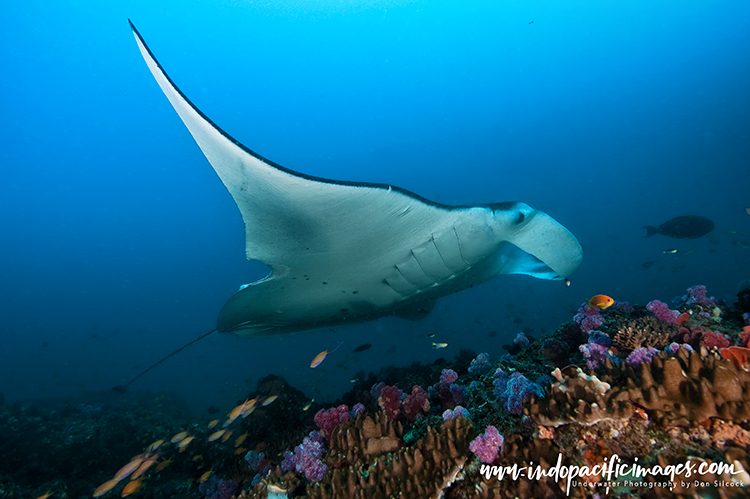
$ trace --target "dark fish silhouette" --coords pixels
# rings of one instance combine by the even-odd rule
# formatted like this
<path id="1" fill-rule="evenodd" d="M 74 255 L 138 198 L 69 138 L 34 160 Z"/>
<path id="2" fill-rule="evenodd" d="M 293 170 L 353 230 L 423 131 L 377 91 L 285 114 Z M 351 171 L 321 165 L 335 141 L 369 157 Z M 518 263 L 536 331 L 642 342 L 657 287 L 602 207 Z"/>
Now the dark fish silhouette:
<path id="1" fill-rule="evenodd" d="M 669 237 L 684 239 L 693 239 L 701 237 L 711 232 L 714 228 L 714 223 L 710 220 L 704 217 L 698 216 L 680 216 L 672 219 L 664 223 L 657 227 L 651 226 L 644 226 L 647 230 L 646 238 L 654 235 L 659 234 Z"/>
<path id="2" fill-rule="evenodd" d="M 368 343 L 356 347 L 353 351 L 354 352 L 362 352 L 369 349 L 372 345 Z"/>

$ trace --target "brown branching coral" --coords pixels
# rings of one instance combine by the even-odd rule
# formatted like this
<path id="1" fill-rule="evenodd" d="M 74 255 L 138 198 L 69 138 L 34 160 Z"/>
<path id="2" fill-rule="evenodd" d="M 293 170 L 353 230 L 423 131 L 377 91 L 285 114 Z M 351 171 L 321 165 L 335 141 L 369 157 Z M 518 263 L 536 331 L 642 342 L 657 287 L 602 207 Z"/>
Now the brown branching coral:
<path id="1" fill-rule="evenodd" d="M 614 336 L 612 342 L 624 358 L 634 350 L 641 347 L 662 350 L 670 343 L 670 337 L 678 331 L 679 327 L 675 324 L 659 320 L 651 316 L 639 318 L 631 321 L 622 326 Z"/>
<path id="2" fill-rule="evenodd" d="M 293 473 L 284 474 L 277 468 L 251 491 L 243 492 L 243 498 L 265 498 L 282 489 L 299 497 L 322 499 L 336 498 L 347 499 L 373 499 L 395 497 L 402 499 L 439 498 L 463 473 L 464 466 L 472 455 L 468 446 L 477 433 L 469 419 L 458 418 L 447 421 L 438 428 L 428 428 L 423 439 L 411 446 L 404 446 L 402 438 L 403 429 L 400 423 L 389 421 L 382 412 L 374 418 L 358 415 L 357 420 L 346 422 L 336 427 L 329 442 L 330 448 L 325 457 L 329 470 L 319 483 L 307 485 L 305 490 L 294 490 L 299 481 L 295 481 Z"/>
<path id="3" fill-rule="evenodd" d="M 646 410 L 650 419 L 665 425 L 689 427 L 715 416 L 737 423 L 750 422 L 750 373 L 736 368 L 732 363 L 713 354 L 702 357 L 699 353 L 682 348 L 675 357 L 662 353 L 655 355 L 651 362 L 644 362 L 635 367 L 615 368 L 610 365 L 604 380 L 614 386 L 606 392 L 596 388 L 600 382 L 592 377 L 577 377 L 569 375 L 547 389 L 548 397 L 533 400 L 526 412 L 538 423 L 547 426 L 556 426 L 573 423 L 591 425 L 603 420 L 623 420 L 631 417 L 636 406 Z"/>
<path id="4" fill-rule="evenodd" d="M 547 395 L 540 399 L 533 397 L 530 406 L 526 411 L 539 425 L 556 427 L 565 424 L 575 423 L 585 425 L 592 425 L 605 420 L 617 421 L 626 420 L 633 416 L 633 407 L 627 394 L 611 390 L 608 384 L 602 382 L 595 376 L 582 376 L 580 370 L 573 371 L 567 370 L 566 374 L 562 378 L 547 389 Z"/>
<path id="5" fill-rule="evenodd" d="M 307 498 L 345 498 L 350 499 L 391 497 L 395 495 L 404 499 L 438 498 L 457 479 L 470 455 L 469 444 L 476 434 L 471 422 L 463 417 L 444 422 L 437 431 L 429 427 L 424 438 L 411 447 L 404 447 L 388 451 L 384 449 L 393 445 L 398 437 L 389 435 L 392 431 L 383 423 L 384 417 L 379 424 L 371 419 L 359 417 L 357 422 L 338 432 L 337 442 L 331 441 L 331 453 L 332 459 L 346 455 L 346 460 L 340 461 L 319 485 L 310 485 L 307 489 Z M 355 457 L 354 461 L 349 461 L 349 456 Z M 374 438 L 378 443 L 372 444 Z"/>
<path id="6" fill-rule="evenodd" d="M 646 410 L 653 419 L 668 425 L 681 426 L 690 426 L 712 417 L 718 417 L 738 423 L 750 421 L 750 373 L 737 369 L 730 361 L 724 360 L 713 354 L 702 357 L 699 353 L 682 348 L 674 358 L 662 353 L 655 355 L 651 363 L 645 362 L 640 364 L 636 370 L 628 376 L 627 386 L 620 390 L 628 392 L 630 401 Z"/>

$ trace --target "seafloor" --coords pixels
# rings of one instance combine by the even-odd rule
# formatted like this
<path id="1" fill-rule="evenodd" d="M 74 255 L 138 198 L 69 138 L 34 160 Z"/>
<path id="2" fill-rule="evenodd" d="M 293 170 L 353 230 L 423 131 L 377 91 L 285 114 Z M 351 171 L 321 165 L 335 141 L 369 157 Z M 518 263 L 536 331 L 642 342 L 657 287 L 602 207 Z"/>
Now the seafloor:
<path id="1" fill-rule="evenodd" d="M 0 498 L 62 498 L 134 496 L 161 498 L 393 498 L 712 497 L 750 497 L 749 450 L 750 436 L 750 289 L 739 292 L 736 303 L 728 304 L 707 296 L 704 286 L 695 286 L 668 304 L 655 300 L 644 307 L 618 302 L 604 309 L 584 303 L 576 316 L 541 339 L 519 334 L 502 357 L 493 359 L 479 352 L 461 351 L 454 359 L 360 375 L 353 388 L 335 403 L 317 404 L 277 376 L 267 376 L 234 408 L 214 409 L 219 422 L 197 421 L 172 395 L 110 394 L 89 395 L 85 403 L 66 401 L 4 405 L 0 396 Z"/>

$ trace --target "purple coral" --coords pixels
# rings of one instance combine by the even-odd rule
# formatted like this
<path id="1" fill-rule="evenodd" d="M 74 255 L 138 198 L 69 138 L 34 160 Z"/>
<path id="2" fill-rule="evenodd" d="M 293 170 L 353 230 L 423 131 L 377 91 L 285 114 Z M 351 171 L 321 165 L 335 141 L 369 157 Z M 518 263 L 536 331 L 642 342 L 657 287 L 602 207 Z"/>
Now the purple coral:
<path id="1" fill-rule="evenodd" d="M 443 369 L 440 378 L 440 383 L 449 385 L 457 380 L 458 374 L 454 370 L 450 369 Z"/>
<path id="2" fill-rule="evenodd" d="M 483 375 L 491 370 L 490 357 L 488 353 L 481 353 L 472 361 L 468 371 L 470 374 L 479 375 Z"/>
<path id="3" fill-rule="evenodd" d="M 353 408 L 349 412 L 350 416 L 352 419 L 356 419 L 357 415 L 360 413 L 364 413 L 365 409 L 364 405 L 362 403 L 358 403 L 353 406 Z"/>
<path id="4" fill-rule="evenodd" d="M 677 311 L 669 309 L 668 305 L 658 300 L 653 300 L 646 305 L 647 310 L 653 313 L 657 319 L 667 322 L 676 323 L 680 313 Z"/>
<path id="5" fill-rule="evenodd" d="M 233 496 L 237 489 L 237 483 L 231 480 L 222 479 L 215 476 L 212 476 L 203 483 L 199 485 L 199 492 L 209 499 L 229 499 Z"/>
<path id="6" fill-rule="evenodd" d="M 506 409 L 510 414 L 521 415 L 523 411 L 523 404 L 534 394 L 540 397 L 544 397 L 544 390 L 538 385 L 532 382 L 519 372 L 514 372 L 507 380 L 504 391 L 500 395 L 499 400 L 503 402 Z M 497 383 L 495 392 L 497 393 L 499 383 Z"/>
<path id="7" fill-rule="evenodd" d="M 650 362 L 655 354 L 660 352 L 657 349 L 649 347 L 648 348 L 642 347 L 638 347 L 627 357 L 626 361 L 627 365 L 633 367 L 638 365 L 643 362 Z"/>
<path id="8" fill-rule="evenodd" d="M 454 383 L 450 385 L 449 390 L 455 404 L 458 405 L 466 404 L 468 396 L 468 390 L 465 386 Z"/>
<path id="9" fill-rule="evenodd" d="M 325 451 L 323 444 L 323 439 L 319 432 L 312 431 L 309 436 L 304 438 L 303 443 L 294 448 L 294 453 L 288 451 L 284 452 L 284 458 L 281 464 L 282 471 L 289 471 L 294 470 L 305 475 L 306 479 L 312 482 L 317 482 L 321 480 L 327 470 L 327 466 L 322 463 L 321 459 Z"/>
<path id="10" fill-rule="evenodd" d="M 697 304 L 703 304 L 718 305 L 718 300 L 714 297 L 707 297 L 707 289 L 705 285 L 697 285 L 687 289 L 687 294 L 684 298 L 686 305 Z"/>
<path id="11" fill-rule="evenodd" d="M 470 450 L 479 458 L 482 463 L 491 464 L 497 458 L 498 452 L 504 442 L 504 438 L 503 437 L 494 426 L 488 426 L 485 433 L 481 434 L 470 443 Z"/>
<path id="12" fill-rule="evenodd" d="M 605 366 L 607 358 L 611 362 L 616 365 L 620 363 L 620 359 L 618 356 L 611 352 L 609 346 L 602 336 L 596 336 L 593 340 L 590 338 L 588 343 L 579 347 L 587 363 L 588 368 L 593 370 Z M 602 333 L 605 338 L 609 339 L 607 335 Z"/>
<path id="13" fill-rule="evenodd" d="M 326 438 L 330 438 L 333 429 L 341 423 L 349 420 L 350 416 L 348 408 L 346 405 L 341 405 L 337 407 L 324 410 L 322 409 L 318 411 L 314 417 L 315 422 L 321 430 L 321 434 Z"/>
<path id="14" fill-rule="evenodd" d="M 522 349 L 525 349 L 529 347 L 530 343 L 530 341 L 523 332 L 519 332 L 515 338 L 513 342 L 513 343 Z"/>
<path id="15" fill-rule="evenodd" d="M 585 302 L 578 310 L 578 314 L 574 316 L 573 320 L 585 334 L 592 330 L 596 330 L 604 324 L 604 318 L 601 314 L 599 308 L 595 307 L 591 307 Z"/>
<path id="16" fill-rule="evenodd" d="M 446 421 L 460 417 L 469 418 L 470 414 L 467 409 L 459 405 L 452 410 L 448 409 L 443 412 L 443 420 Z"/>

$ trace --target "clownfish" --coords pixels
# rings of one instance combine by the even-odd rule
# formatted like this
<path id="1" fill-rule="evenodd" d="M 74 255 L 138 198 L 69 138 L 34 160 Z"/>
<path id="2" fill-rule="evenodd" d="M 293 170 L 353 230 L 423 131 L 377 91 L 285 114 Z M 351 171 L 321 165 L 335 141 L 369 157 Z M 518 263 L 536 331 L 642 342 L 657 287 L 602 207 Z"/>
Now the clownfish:
<path id="1" fill-rule="evenodd" d="M 589 307 L 592 308 L 606 309 L 614 303 L 614 299 L 606 295 L 601 294 L 591 297 L 588 301 Z"/>

